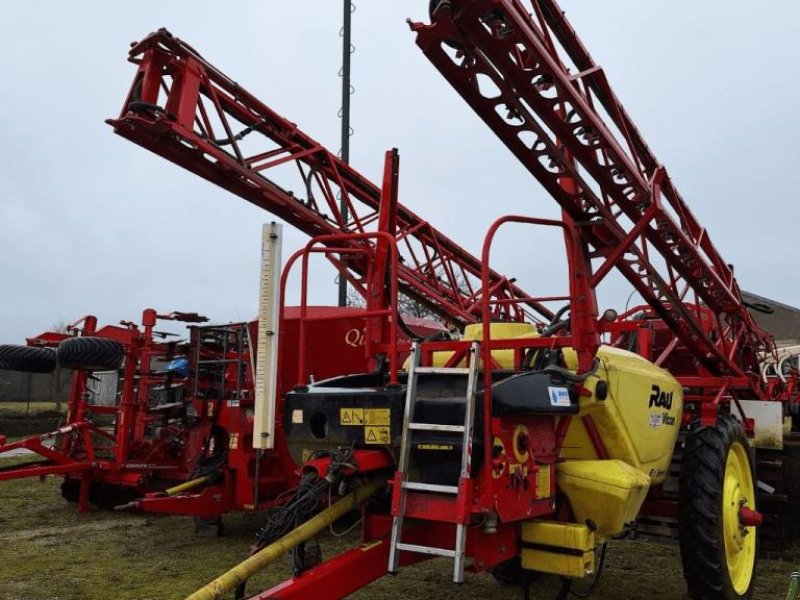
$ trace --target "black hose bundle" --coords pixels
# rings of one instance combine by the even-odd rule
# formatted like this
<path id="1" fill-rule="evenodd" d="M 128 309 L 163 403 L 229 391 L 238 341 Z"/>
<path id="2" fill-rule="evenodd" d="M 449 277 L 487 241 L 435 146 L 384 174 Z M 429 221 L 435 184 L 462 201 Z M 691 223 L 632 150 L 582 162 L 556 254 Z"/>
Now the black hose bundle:
<path id="1" fill-rule="evenodd" d="M 344 478 L 342 471 L 345 467 L 356 468 L 350 461 L 353 454 L 353 448 L 342 450 L 328 450 L 316 453 L 312 458 L 328 455 L 332 459 L 326 476 L 321 478 L 314 472 L 304 473 L 298 486 L 282 493 L 276 500 L 277 506 L 269 511 L 266 516 L 266 521 L 256 535 L 256 540 L 251 549 L 251 555 L 285 535 L 312 516 L 320 500 Z"/>
<path id="2" fill-rule="evenodd" d="M 211 431 L 204 444 L 203 451 L 192 473 L 190 479 L 195 479 L 203 477 L 209 477 L 211 482 L 216 482 L 222 477 L 223 469 L 226 466 L 228 457 L 228 445 L 227 434 L 223 428 L 217 425 L 213 425 Z"/>

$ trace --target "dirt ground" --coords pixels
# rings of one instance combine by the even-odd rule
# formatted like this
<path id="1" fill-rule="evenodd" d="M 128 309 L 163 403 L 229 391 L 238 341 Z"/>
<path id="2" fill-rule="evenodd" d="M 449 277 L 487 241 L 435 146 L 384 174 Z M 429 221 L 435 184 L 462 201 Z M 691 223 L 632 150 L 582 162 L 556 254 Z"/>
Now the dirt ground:
<path id="1" fill-rule="evenodd" d="M 259 520 L 251 515 L 236 514 L 225 517 L 227 536 L 218 539 L 211 531 L 196 533 L 191 519 L 96 511 L 81 516 L 60 497 L 58 479 L 48 479 L 41 483 L 37 479 L 0 482 L 0 600 L 154 600 L 182 598 L 245 558 Z M 605 571 L 593 598 L 608 600 L 682 600 L 687 598 L 681 573 L 677 545 L 623 540 L 609 545 Z M 500 586 L 489 575 L 470 575 L 462 587 L 449 582 L 452 563 L 443 558 L 405 569 L 396 577 L 385 577 L 351 597 L 360 600 L 391 598 L 410 600 L 520 599 L 519 589 Z M 756 600 L 784 599 L 790 574 L 800 561 L 800 546 L 787 552 L 780 559 L 760 560 Z M 263 589 L 286 578 L 291 573 L 285 560 L 250 581 L 249 592 Z M 357 543 L 355 534 L 340 539 L 327 534 L 320 542 L 326 559 Z M 546 579 L 532 587 L 534 600 L 551 600 L 557 592 L 558 581 Z"/>

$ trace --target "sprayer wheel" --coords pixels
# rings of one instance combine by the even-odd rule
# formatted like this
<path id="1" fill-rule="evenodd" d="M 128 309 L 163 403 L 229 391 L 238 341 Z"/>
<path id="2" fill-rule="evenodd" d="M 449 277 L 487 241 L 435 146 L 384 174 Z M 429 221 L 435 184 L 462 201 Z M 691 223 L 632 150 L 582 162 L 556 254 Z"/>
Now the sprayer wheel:
<path id="1" fill-rule="evenodd" d="M 744 506 L 755 511 L 755 477 L 746 434 L 740 422 L 730 415 L 720 418 L 715 426 L 699 426 L 688 434 L 683 455 L 679 491 L 679 538 L 684 577 L 691 597 L 696 600 L 741 600 L 751 598 L 754 584 L 757 543 L 757 535 L 754 527 L 744 527 L 739 513 Z"/>
<path id="2" fill-rule="evenodd" d="M 95 337 L 77 337 L 63 341 L 59 346 L 57 352 L 58 364 L 63 367 L 78 370 L 92 371 L 115 370 L 121 368 L 125 353 L 123 346 L 119 343 L 110 339 Z"/>
<path id="3" fill-rule="evenodd" d="M 49 373 L 53 371 L 56 365 L 56 354 L 51 349 L 26 346 L 12 345 L 0 345 L 0 369 L 25 372 L 38 373 Z"/>

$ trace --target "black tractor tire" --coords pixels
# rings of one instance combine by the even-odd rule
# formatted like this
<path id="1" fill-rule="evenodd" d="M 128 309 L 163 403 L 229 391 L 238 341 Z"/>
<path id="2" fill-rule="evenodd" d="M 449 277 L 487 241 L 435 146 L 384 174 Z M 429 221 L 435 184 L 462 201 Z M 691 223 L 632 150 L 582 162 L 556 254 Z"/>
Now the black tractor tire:
<path id="1" fill-rule="evenodd" d="M 105 511 L 113 511 L 117 506 L 127 504 L 141 496 L 135 489 L 130 487 L 110 484 L 106 484 L 101 482 L 92 482 L 89 494 L 89 501 L 99 509 Z"/>
<path id="2" fill-rule="evenodd" d="M 57 357 L 59 365 L 66 368 L 85 371 L 97 371 L 118 370 L 122 365 L 125 354 L 124 347 L 119 343 L 110 339 L 95 337 L 77 337 L 62 341 L 57 350 Z"/>
<path id="3" fill-rule="evenodd" d="M 135 489 L 129 487 L 102 483 L 93 481 L 90 485 L 88 501 L 99 509 L 106 511 L 113 511 L 116 506 L 126 504 L 141 496 Z M 65 478 L 61 485 L 61 494 L 64 499 L 71 503 L 79 503 L 81 479 Z"/>
<path id="4" fill-rule="evenodd" d="M 752 491 L 752 504 L 747 507 L 755 511 L 755 479 L 752 456 L 743 426 L 735 417 L 727 415 L 721 417 L 714 426 L 696 426 L 687 436 L 682 459 L 679 487 L 679 542 L 684 575 L 690 596 L 695 600 L 743 600 L 751 598 L 756 574 L 757 535 L 753 527 L 748 529 L 742 543 L 749 544 L 748 535 L 752 537 L 752 559 L 749 552 L 742 556 L 747 569 L 752 564 L 748 582 L 746 573 L 736 590 L 733 578 L 740 575 L 730 573 L 726 552 L 725 510 L 731 510 L 724 496 L 726 473 L 729 457 L 743 448 Z"/>
<path id="5" fill-rule="evenodd" d="M 79 498 L 80 484 L 80 480 L 71 478 L 65 478 L 61 485 L 61 496 L 68 502 L 77 504 Z"/>
<path id="6" fill-rule="evenodd" d="M 55 369 L 56 363 L 56 353 L 48 348 L 44 348 L 14 345 L 0 345 L 0 369 L 5 370 L 38 373 L 50 373 Z"/>

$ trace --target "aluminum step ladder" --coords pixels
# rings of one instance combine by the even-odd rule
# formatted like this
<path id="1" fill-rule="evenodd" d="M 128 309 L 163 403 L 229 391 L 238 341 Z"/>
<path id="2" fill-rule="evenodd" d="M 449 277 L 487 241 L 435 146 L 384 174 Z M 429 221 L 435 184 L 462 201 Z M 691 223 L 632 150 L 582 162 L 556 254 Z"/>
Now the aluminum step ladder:
<path id="1" fill-rule="evenodd" d="M 471 478 L 471 452 L 479 366 L 479 342 L 473 342 L 467 356 L 469 367 L 462 368 L 420 367 L 421 352 L 419 342 L 413 344 L 409 369 L 400 453 L 398 466 L 400 489 L 393 493 L 400 493 L 398 514 L 392 519 L 388 572 L 397 573 L 401 551 L 454 558 L 453 582 L 458 583 L 464 582 L 465 556 L 467 525 L 461 522 L 456 523 L 455 549 L 403 543 L 401 539 L 408 492 L 452 495 L 456 500 L 456 504 L 467 501 L 462 495 L 467 487 L 462 482 Z M 452 485 L 433 484 L 408 480 L 408 472 L 412 442 L 412 434 L 416 431 L 462 434 L 462 444 L 461 465 L 459 481 Z M 416 422 L 414 418 L 417 395 L 418 377 L 422 374 L 433 374 L 447 376 L 468 376 L 465 402 L 464 425 Z"/>

